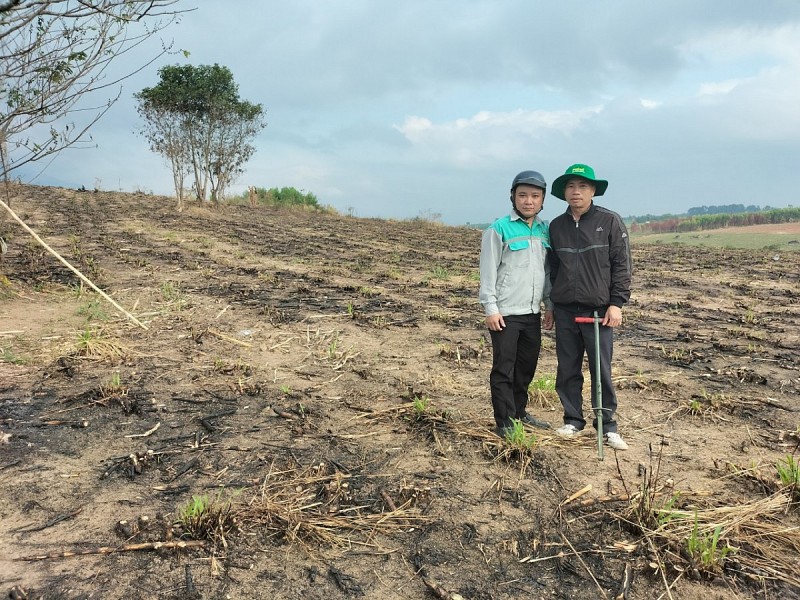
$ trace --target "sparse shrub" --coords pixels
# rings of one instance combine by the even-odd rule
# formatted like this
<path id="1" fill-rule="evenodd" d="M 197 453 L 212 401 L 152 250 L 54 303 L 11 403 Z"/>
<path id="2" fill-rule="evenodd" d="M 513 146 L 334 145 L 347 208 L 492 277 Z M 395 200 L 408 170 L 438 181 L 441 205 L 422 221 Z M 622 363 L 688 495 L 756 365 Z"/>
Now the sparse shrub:
<path id="1" fill-rule="evenodd" d="M 122 388 L 121 382 L 121 378 L 119 372 L 113 372 L 108 385 L 108 389 L 115 392 L 121 390 Z"/>
<path id="2" fill-rule="evenodd" d="M 86 304 L 80 307 L 78 311 L 79 315 L 86 317 L 87 321 L 104 321 L 108 319 L 108 315 L 103 308 L 103 306 L 99 299 L 93 299 Z"/>
<path id="3" fill-rule="evenodd" d="M 444 267 L 439 266 L 435 266 L 431 271 L 433 279 L 438 279 L 445 280 L 449 279 L 450 273 L 448 269 Z"/>
<path id="4" fill-rule="evenodd" d="M 786 458 L 780 461 L 776 464 L 776 468 L 781 484 L 790 490 L 792 497 L 795 502 L 800 502 L 800 461 L 795 460 L 794 456 L 788 454 Z"/>
<path id="5" fill-rule="evenodd" d="M 703 409 L 702 404 L 699 398 L 695 397 L 687 402 L 686 408 L 687 412 L 693 416 L 697 416 L 703 413 Z"/>
<path id="6" fill-rule="evenodd" d="M 214 247 L 214 241 L 206 236 L 199 236 L 193 240 L 198 244 L 201 249 L 209 249 Z"/>
<path id="7" fill-rule="evenodd" d="M 557 399 L 557 395 L 555 391 L 555 376 L 551 374 L 547 374 L 534 378 L 528 388 L 528 393 L 530 398 L 542 406 L 551 406 Z"/>
<path id="8" fill-rule="evenodd" d="M 674 519 L 679 519 L 681 516 L 677 509 L 678 504 L 681 496 L 680 492 L 675 492 L 667 499 L 666 499 L 661 507 L 654 510 L 654 512 L 658 526 L 662 527 L 670 523 Z"/>
<path id="9" fill-rule="evenodd" d="M 532 449 L 536 443 L 536 436 L 525 431 L 524 424 L 519 419 L 512 419 L 512 426 L 506 431 L 505 438 L 505 442 L 513 450 L 524 451 Z"/>
<path id="10" fill-rule="evenodd" d="M 10 281 L 4 274 L 0 273 L 0 299 L 6 299 L 10 298 L 14 296 L 14 292 Z"/>
<path id="11" fill-rule="evenodd" d="M 21 365 L 26 364 L 27 360 L 26 358 L 14 352 L 13 348 L 7 347 L 9 348 L 0 348 L 0 362 L 5 362 L 11 364 Z"/>
<path id="12" fill-rule="evenodd" d="M 214 500 L 207 495 L 195 496 L 179 509 L 177 523 L 185 534 L 197 540 L 207 540 L 216 545 L 227 547 L 226 536 L 238 528 L 230 500 L 223 500 L 221 491 Z"/>
<path id="13" fill-rule="evenodd" d="M 420 211 L 417 217 L 413 217 L 412 221 L 417 221 L 441 224 L 442 214 L 438 212 L 435 212 L 430 209 L 426 209 Z"/>
<path id="14" fill-rule="evenodd" d="M 258 204 L 264 205 L 291 206 L 302 206 L 317 209 L 321 209 L 316 196 L 312 193 L 297 189 L 293 187 L 272 188 L 268 189 L 256 186 L 255 190 Z M 245 204 L 249 203 L 249 192 L 244 192 L 239 196 L 233 200 Z"/>
<path id="15" fill-rule="evenodd" d="M 555 391 L 555 377 L 551 374 L 547 374 L 533 379 L 529 387 L 530 390 L 551 391 Z"/>
<path id="16" fill-rule="evenodd" d="M 327 348 L 327 355 L 329 359 L 335 359 L 337 356 L 337 352 L 339 341 L 337 336 L 329 344 Z"/>
<path id="17" fill-rule="evenodd" d="M 694 527 L 686 542 L 686 549 L 690 558 L 697 569 L 712 575 L 722 571 L 722 565 L 727 555 L 734 552 L 733 548 L 727 545 L 720 547 L 721 526 L 715 527 L 713 531 L 703 533 L 699 531 L 696 514 Z"/>
<path id="18" fill-rule="evenodd" d="M 417 396 L 415 395 L 412 401 L 412 407 L 415 414 L 415 418 L 418 419 L 422 418 L 427 411 L 430 405 L 430 398 L 426 396 Z"/>
<path id="19" fill-rule="evenodd" d="M 187 304 L 186 296 L 182 291 L 177 283 L 170 281 L 163 281 L 160 287 L 160 290 L 163 300 L 169 304 L 177 310 L 183 309 Z"/>
<path id="20" fill-rule="evenodd" d="M 445 323 L 450 323 L 454 317 L 450 313 L 445 310 L 437 309 L 431 311 L 427 314 L 427 318 L 432 321 L 437 321 Z"/>
<path id="21" fill-rule="evenodd" d="M 127 398 L 128 394 L 128 388 L 123 386 L 119 372 L 113 372 L 108 382 L 100 386 L 100 398 L 98 398 L 97 403 L 107 406 L 113 402 L 119 404 L 126 413 L 138 412 L 139 408 L 135 400 L 132 401 Z"/>
<path id="22" fill-rule="evenodd" d="M 230 361 L 219 358 L 215 358 L 213 366 L 213 371 L 225 375 L 239 375 L 250 376 L 252 372 L 252 366 L 240 358 L 234 361 Z"/>
<path id="23" fill-rule="evenodd" d="M 103 359 L 118 358 L 123 355 L 123 351 L 122 347 L 118 342 L 106 338 L 100 329 L 87 328 L 78 334 L 78 338 L 75 344 L 75 353 L 79 356 Z"/>

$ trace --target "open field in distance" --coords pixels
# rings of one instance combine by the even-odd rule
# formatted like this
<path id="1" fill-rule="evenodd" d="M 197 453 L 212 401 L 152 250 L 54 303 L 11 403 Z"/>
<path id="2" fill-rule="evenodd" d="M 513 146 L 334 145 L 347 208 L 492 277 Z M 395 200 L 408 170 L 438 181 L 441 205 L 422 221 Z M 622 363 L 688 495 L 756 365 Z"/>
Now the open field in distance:
<path id="1" fill-rule="evenodd" d="M 766 249 L 783 250 L 800 250 L 800 222 L 790 223 L 759 225 L 680 233 L 647 234 L 643 235 L 632 235 L 633 243 L 679 244 L 693 246 L 702 246 L 722 248 Z"/>

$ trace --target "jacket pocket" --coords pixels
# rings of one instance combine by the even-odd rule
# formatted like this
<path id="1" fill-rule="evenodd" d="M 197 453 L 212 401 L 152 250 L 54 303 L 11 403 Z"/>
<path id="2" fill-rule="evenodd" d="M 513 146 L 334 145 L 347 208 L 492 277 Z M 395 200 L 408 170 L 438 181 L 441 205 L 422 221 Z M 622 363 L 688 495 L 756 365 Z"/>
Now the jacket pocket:
<path id="1" fill-rule="evenodd" d="M 531 257 L 529 240 L 516 240 L 508 243 L 508 252 L 506 257 L 509 267 L 514 268 L 523 268 L 529 266 Z"/>

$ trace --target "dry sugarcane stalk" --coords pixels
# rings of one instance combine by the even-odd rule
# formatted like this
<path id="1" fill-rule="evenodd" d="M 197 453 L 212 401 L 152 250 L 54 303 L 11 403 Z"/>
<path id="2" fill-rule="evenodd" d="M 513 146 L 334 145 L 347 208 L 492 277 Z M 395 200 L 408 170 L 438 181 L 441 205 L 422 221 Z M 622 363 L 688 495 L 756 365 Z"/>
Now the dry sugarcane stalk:
<path id="1" fill-rule="evenodd" d="M 353 416 L 350 420 L 365 418 L 376 418 L 376 417 L 392 413 L 401 412 L 413 407 L 413 402 L 408 402 L 401 405 L 391 407 L 386 409 L 376 410 L 369 408 L 364 408 L 353 406 L 348 404 L 347 407 L 353 410 L 364 411 L 360 414 Z"/>
<path id="2" fill-rule="evenodd" d="M 26 224 L 19 217 L 3 200 L 0 200 L 0 204 L 24 230 L 28 232 L 33 238 L 58 260 L 80 278 L 84 282 L 122 313 L 137 325 L 147 330 L 148 328 L 99 288 L 76 268 L 62 257 L 45 242 Z"/>
<path id="3" fill-rule="evenodd" d="M 160 428 L 161 423 L 157 421 L 157 423 L 154 427 L 143 433 L 139 434 L 130 434 L 123 436 L 126 438 L 133 438 L 148 437 Z"/>
<path id="4" fill-rule="evenodd" d="M 592 490 L 592 484 L 588 484 L 582 488 L 574 493 L 562 502 L 561 505 L 562 507 L 572 502 Z"/>
<path id="5" fill-rule="evenodd" d="M 630 495 L 625 493 L 603 496 L 594 498 L 590 498 L 576 503 L 568 508 L 570 509 L 587 507 L 602 503 L 621 501 L 626 501 L 630 500 Z"/>
<path id="6" fill-rule="evenodd" d="M 380 491 L 381 496 L 384 500 L 389 508 L 391 512 L 397 511 L 397 507 L 393 500 L 385 490 Z"/>
<path id="7" fill-rule="evenodd" d="M 70 513 L 59 515 L 51 519 L 41 526 L 33 527 L 16 528 L 11 530 L 12 532 L 19 533 L 27 533 L 40 531 L 53 526 L 61 522 L 72 518 L 78 515 L 82 511 L 82 507 Z"/>
<path id="8" fill-rule="evenodd" d="M 423 582 L 434 595 L 434 596 L 440 600 L 463 600 L 463 596 L 453 593 L 452 595 L 430 578 L 422 577 Z"/>
<path id="9" fill-rule="evenodd" d="M 89 420 L 81 419 L 79 420 L 50 420 L 33 423 L 31 425 L 35 427 L 52 426 L 71 426 L 77 428 L 85 428 L 89 426 Z"/>
<path id="10" fill-rule="evenodd" d="M 673 584 L 669 584 L 666 578 L 666 574 L 664 564 L 656 548 L 651 536 L 646 536 L 651 551 L 656 558 L 657 562 L 655 566 L 659 573 L 665 586 L 665 593 L 670 600 L 674 600 L 670 589 Z"/>
<path id="11" fill-rule="evenodd" d="M 575 549 L 568 538 L 562 533 L 560 535 L 564 541 L 570 548 L 572 552 L 578 559 L 593 581 L 597 587 L 603 599 L 607 599 L 607 595 L 605 591 L 599 583 L 591 570 L 586 563 Z"/>
<path id="12" fill-rule="evenodd" d="M 632 572 L 631 566 L 629 562 L 626 562 L 624 567 L 622 579 L 620 583 L 619 591 L 615 597 L 615 600 L 627 600 L 630 587 L 631 584 Z"/>
<path id="13" fill-rule="evenodd" d="M 294 420 L 296 419 L 295 415 L 280 409 L 273 406 L 272 408 L 276 415 L 282 418 L 289 420 Z"/>
<path id="14" fill-rule="evenodd" d="M 524 563 L 528 564 L 532 563 L 536 563 L 548 560 L 558 559 L 562 559 L 566 557 L 566 555 L 563 551 L 559 551 L 557 554 L 553 555 L 535 558 L 528 556 L 523 558 L 519 560 L 520 563 Z"/>
<path id="15" fill-rule="evenodd" d="M 232 337 L 228 335 L 209 327 L 206 331 L 212 335 L 218 338 L 247 348 L 251 348 L 252 344 Z"/>
<path id="16" fill-rule="evenodd" d="M 59 553 L 12 558 L 13 561 L 37 561 L 50 559 L 65 558 L 77 556 L 104 554 L 110 554 L 119 552 L 148 550 L 171 549 L 197 548 L 206 546 L 206 542 L 202 540 L 188 540 L 184 541 L 150 542 L 133 544 L 129 544 L 113 547 L 100 547 L 76 551 L 67 551 Z"/>
<path id="17" fill-rule="evenodd" d="M 184 566 L 185 570 L 185 589 L 186 597 L 190 598 L 195 596 L 196 590 L 191 573 L 190 567 L 189 563 Z"/>

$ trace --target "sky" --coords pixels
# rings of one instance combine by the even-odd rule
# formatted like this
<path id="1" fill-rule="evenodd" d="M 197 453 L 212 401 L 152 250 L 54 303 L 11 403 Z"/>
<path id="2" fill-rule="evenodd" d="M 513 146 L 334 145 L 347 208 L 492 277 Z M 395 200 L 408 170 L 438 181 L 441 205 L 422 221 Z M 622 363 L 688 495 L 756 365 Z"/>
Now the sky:
<path id="1" fill-rule="evenodd" d="M 268 125 L 253 142 L 257 150 L 230 191 L 236 195 L 251 185 L 267 188 L 290 186 L 308 192 L 345 215 L 399 219 L 434 218 L 451 225 L 486 223 L 510 212 L 510 182 L 520 170 L 540 170 L 549 184 L 572 163 L 588 163 L 610 187 L 596 202 L 625 216 L 682 213 L 695 206 L 723 204 L 798 206 L 800 147 L 800 3 L 795 0 L 672 0 L 664 2 L 545 0 L 403 0 L 292 0 L 197 0 L 177 5 L 190 10 L 160 36 L 176 50 L 122 83 L 121 98 L 91 131 L 91 147 L 64 151 L 54 161 L 14 172 L 22 181 L 38 184 L 174 195 L 169 167 L 135 132 L 141 126 L 133 94 L 158 83 L 158 68 L 165 65 L 222 65 L 231 69 L 242 99 L 263 105 Z M 120 72 L 145 63 L 160 50 L 158 37 L 113 65 Z M 541 217 L 550 220 L 567 207 L 548 192 Z"/>

